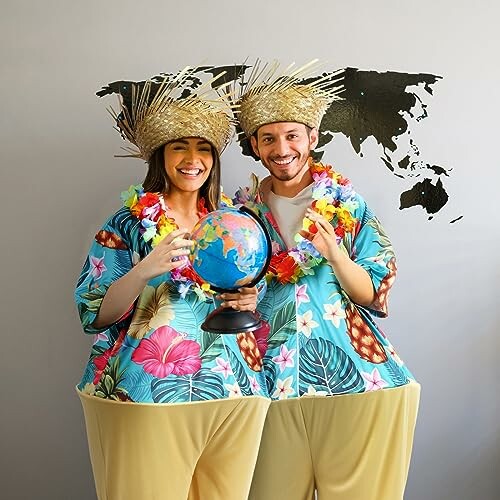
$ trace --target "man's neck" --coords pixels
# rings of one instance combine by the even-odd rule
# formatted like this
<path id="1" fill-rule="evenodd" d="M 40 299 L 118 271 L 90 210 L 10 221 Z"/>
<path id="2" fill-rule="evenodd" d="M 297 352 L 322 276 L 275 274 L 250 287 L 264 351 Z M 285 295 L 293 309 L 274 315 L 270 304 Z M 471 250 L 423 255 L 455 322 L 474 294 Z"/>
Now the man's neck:
<path id="1" fill-rule="evenodd" d="M 313 179 L 308 166 L 307 162 L 302 172 L 298 174 L 294 179 L 283 181 L 271 176 L 271 189 L 274 194 L 288 198 L 292 198 L 313 182 Z"/>

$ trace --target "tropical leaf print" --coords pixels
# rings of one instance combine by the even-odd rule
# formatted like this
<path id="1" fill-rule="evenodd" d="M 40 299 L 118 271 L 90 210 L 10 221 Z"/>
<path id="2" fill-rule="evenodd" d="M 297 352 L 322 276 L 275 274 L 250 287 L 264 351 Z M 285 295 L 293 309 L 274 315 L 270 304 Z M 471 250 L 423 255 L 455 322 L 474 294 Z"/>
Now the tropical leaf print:
<path id="1" fill-rule="evenodd" d="M 390 355 L 388 361 L 384 366 L 387 370 L 389 374 L 391 380 L 394 386 L 398 386 L 405 385 L 409 380 L 403 369 L 402 369 Z"/>
<path id="2" fill-rule="evenodd" d="M 90 270 L 90 260 L 88 256 L 85 261 L 84 265 L 78 280 L 77 283 L 76 288 L 79 288 L 86 279 Z"/>
<path id="3" fill-rule="evenodd" d="M 102 301 L 104 297 L 107 292 L 108 288 L 107 286 L 101 286 L 99 287 L 80 294 L 80 298 L 85 301 L 85 309 L 93 313 L 97 313 L 100 307 Z"/>
<path id="4" fill-rule="evenodd" d="M 371 228 L 375 234 L 374 235 L 378 238 L 373 242 L 380 246 L 382 250 L 381 250 L 380 254 L 384 256 L 384 261 L 387 255 L 393 255 L 394 253 L 392 244 L 380 223 L 376 217 L 372 217 L 368 222 L 367 220 L 366 226 Z"/>
<path id="5" fill-rule="evenodd" d="M 88 363 L 85 369 L 85 371 L 83 376 L 79 385 L 82 389 L 87 383 L 92 383 L 94 378 L 94 369 L 91 363 Z"/>
<path id="6" fill-rule="evenodd" d="M 120 362 L 119 358 L 115 358 L 105 369 L 95 390 L 95 396 L 108 399 L 123 401 L 131 401 L 131 399 L 125 390 L 119 386 L 123 379 L 123 371 L 120 366 Z"/>
<path id="7" fill-rule="evenodd" d="M 164 379 L 156 379 L 151 383 L 152 397 L 154 402 L 159 403 L 177 403 L 195 401 L 204 401 L 224 398 L 224 387 L 220 377 L 206 368 L 202 368 L 193 375 L 171 376 Z"/>
<path id="8" fill-rule="evenodd" d="M 274 392 L 276 379 L 277 379 L 276 370 L 277 365 L 272 361 L 272 356 L 264 356 L 264 367 L 265 378 L 268 394 L 272 394 Z"/>
<path id="9" fill-rule="evenodd" d="M 369 207 L 365 205 L 365 208 L 362 215 L 361 224 L 362 226 L 366 224 L 375 217 L 374 213 L 372 211 Z"/>
<path id="10" fill-rule="evenodd" d="M 271 350 L 279 346 L 288 340 L 289 336 L 296 334 L 296 312 L 295 301 L 289 302 L 283 307 L 278 310 L 272 317 L 270 323 L 271 328 L 268 343 L 268 349 Z"/>
<path id="11" fill-rule="evenodd" d="M 227 351 L 233 374 L 238 384 L 243 395 L 253 395 L 251 388 L 250 382 L 243 365 L 235 354 L 229 349 Z"/>
<path id="12" fill-rule="evenodd" d="M 123 235 L 127 235 L 127 239 L 130 241 L 137 241 L 139 242 L 144 241 L 141 237 L 140 230 L 141 226 L 140 221 L 137 217 L 133 216 L 129 209 L 125 207 L 117 211 L 109 220 L 107 225 L 117 233 Z"/>
<path id="13" fill-rule="evenodd" d="M 181 298 L 177 291 L 171 295 L 172 304 L 175 310 L 175 327 L 178 331 L 185 332 L 189 332 L 193 330 L 193 324 L 201 324 L 202 322 L 210 311 L 207 306 L 207 302 L 201 300 L 190 292 L 188 296 L 184 299 Z"/>
<path id="14" fill-rule="evenodd" d="M 273 280 L 267 284 L 267 290 L 264 296 L 260 302 L 258 308 L 264 320 L 269 321 L 272 314 L 282 308 L 292 297 L 295 301 L 295 284 L 280 285 L 276 280 Z"/>
<path id="15" fill-rule="evenodd" d="M 84 328 L 89 326 L 92 324 L 99 309 L 102 301 L 109 287 L 103 285 L 88 292 L 81 293 L 79 297 L 80 302 L 77 305 L 80 318 Z"/>
<path id="16" fill-rule="evenodd" d="M 122 385 L 123 389 L 126 390 L 130 397 L 135 401 L 147 401 L 151 400 L 151 383 L 154 379 L 153 376 L 142 370 L 138 370 L 127 373 L 127 376 Z"/>
<path id="17" fill-rule="evenodd" d="M 112 259 L 111 273 L 109 278 L 109 282 L 112 283 L 120 278 L 130 271 L 133 267 L 132 262 L 132 256 L 130 252 L 126 250 L 121 250 L 115 249 L 110 251 L 114 254 L 112 254 Z"/>
<path id="18" fill-rule="evenodd" d="M 310 385 L 317 391 L 326 391 L 330 395 L 348 393 L 362 392 L 364 388 L 364 380 L 353 362 L 343 350 L 327 340 L 321 338 L 319 339 L 313 339 L 306 343 L 301 352 L 299 363 L 299 381 L 301 393 L 307 393 Z"/>
<path id="19" fill-rule="evenodd" d="M 201 360 L 202 358 L 202 363 L 213 361 L 216 358 L 223 352 L 224 346 L 221 334 L 202 331 L 199 342 L 201 346 L 200 355 Z"/>

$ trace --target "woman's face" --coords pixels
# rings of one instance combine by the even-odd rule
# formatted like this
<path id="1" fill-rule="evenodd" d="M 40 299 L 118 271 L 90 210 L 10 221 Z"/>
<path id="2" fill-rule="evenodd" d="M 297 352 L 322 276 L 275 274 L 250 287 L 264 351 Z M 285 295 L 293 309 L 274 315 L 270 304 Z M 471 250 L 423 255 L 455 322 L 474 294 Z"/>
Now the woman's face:
<path id="1" fill-rule="evenodd" d="M 169 181 L 170 190 L 175 190 L 185 192 L 191 192 L 199 190 L 207 179 L 213 166 L 212 145 L 204 139 L 191 137 L 176 140 L 169 143 L 164 146 L 164 162 L 165 168 Z"/>

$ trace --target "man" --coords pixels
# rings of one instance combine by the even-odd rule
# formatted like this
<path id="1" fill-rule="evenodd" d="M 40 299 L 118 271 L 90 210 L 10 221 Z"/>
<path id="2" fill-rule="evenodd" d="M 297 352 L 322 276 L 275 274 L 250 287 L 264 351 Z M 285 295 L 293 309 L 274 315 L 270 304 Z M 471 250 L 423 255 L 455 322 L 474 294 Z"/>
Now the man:
<path id="1" fill-rule="evenodd" d="M 254 182 L 254 188 L 240 191 L 236 197 L 261 214 L 273 241 L 273 257 L 269 272 L 268 291 L 258 309 L 271 326 L 264 366 L 269 392 L 273 399 L 267 418 L 250 496 L 251 500 L 310 500 L 317 494 L 318 500 L 401 500 L 403 496 L 409 466 L 420 388 L 371 316 L 387 316 L 387 294 L 394 280 L 396 269 L 392 245 L 376 218 L 349 182 L 329 166 L 313 162 L 309 155 L 318 143 L 318 130 L 323 114 L 334 99 L 338 99 L 339 88 L 328 88 L 323 79 L 300 85 L 301 70 L 292 74 L 266 78 L 245 88 L 241 97 L 238 119 L 255 152 L 270 175 L 260 183 Z"/>

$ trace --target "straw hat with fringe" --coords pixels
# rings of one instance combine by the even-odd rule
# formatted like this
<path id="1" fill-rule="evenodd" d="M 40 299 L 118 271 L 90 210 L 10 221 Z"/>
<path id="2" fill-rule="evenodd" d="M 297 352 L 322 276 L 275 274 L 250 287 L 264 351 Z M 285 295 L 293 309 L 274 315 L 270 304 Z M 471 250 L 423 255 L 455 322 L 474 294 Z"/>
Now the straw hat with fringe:
<path id="1" fill-rule="evenodd" d="M 327 109 L 333 101 L 341 99 L 339 95 L 344 88 L 340 85 L 336 85 L 340 80 L 338 72 L 332 73 L 316 78 L 308 78 L 307 83 L 303 83 L 318 67 L 318 61 L 314 60 L 303 66 L 294 70 L 294 63 L 281 71 L 278 62 L 264 64 L 258 60 L 254 66 L 248 81 L 243 84 L 240 92 L 239 107 L 235 112 L 240 125 L 246 136 L 250 137 L 263 125 L 279 122 L 293 122 L 302 123 L 312 128 L 318 128 Z"/>
<path id="2" fill-rule="evenodd" d="M 124 148 L 129 154 L 116 156 L 141 158 L 148 161 L 158 148 L 174 140 L 187 137 L 200 137 L 211 143 L 220 155 L 230 142 L 233 134 L 232 121 L 228 115 L 235 106 L 229 103 L 228 94 L 223 91 L 224 85 L 220 87 L 211 85 L 224 74 L 217 75 L 194 90 L 188 86 L 195 69 L 188 67 L 172 77 L 166 76 L 160 84 L 148 80 L 141 86 L 133 86 L 131 102 L 126 104 L 120 95 L 120 109 L 118 113 L 110 107 L 109 111 L 116 122 L 120 134 L 138 149 Z M 179 97 L 188 93 L 188 97 Z"/>

